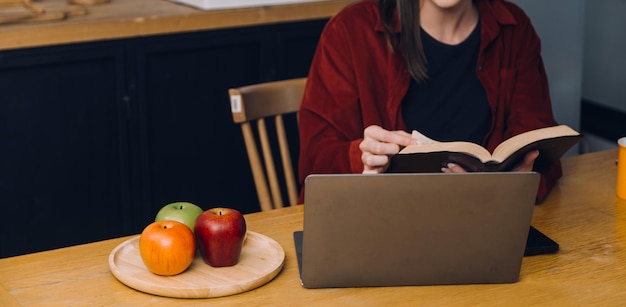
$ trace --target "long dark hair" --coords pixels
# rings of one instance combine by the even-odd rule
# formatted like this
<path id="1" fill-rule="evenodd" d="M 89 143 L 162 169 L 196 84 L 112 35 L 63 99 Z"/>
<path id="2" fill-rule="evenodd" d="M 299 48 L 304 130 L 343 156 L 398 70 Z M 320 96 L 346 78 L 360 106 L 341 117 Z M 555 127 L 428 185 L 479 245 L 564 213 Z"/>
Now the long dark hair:
<path id="1" fill-rule="evenodd" d="M 427 68 L 427 60 L 423 49 L 420 32 L 420 21 L 419 17 L 420 5 L 420 1 L 414 0 L 379 0 L 378 5 L 383 27 L 385 31 L 389 45 L 393 52 L 401 52 L 411 76 L 419 83 L 423 82 L 428 79 Z M 396 9 L 397 9 L 401 30 L 399 35 L 395 33 L 394 20 Z"/>

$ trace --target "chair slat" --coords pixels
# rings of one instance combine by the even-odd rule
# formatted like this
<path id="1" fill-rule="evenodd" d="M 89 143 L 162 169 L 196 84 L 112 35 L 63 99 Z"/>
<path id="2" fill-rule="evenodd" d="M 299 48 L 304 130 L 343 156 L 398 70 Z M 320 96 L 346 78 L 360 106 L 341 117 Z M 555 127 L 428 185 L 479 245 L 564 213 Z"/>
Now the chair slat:
<path id="1" fill-rule="evenodd" d="M 280 155 L 281 155 L 287 189 L 289 200 L 289 205 L 293 206 L 297 204 L 297 196 L 294 173 L 292 167 L 292 163 L 289 148 L 288 142 L 285 130 L 284 123 L 282 115 L 277 115 L 275 118 L 277 134 L 279 143 Z"/>
<path id="2" fill-rule="evenodd" d="M 282 197 L 281 195 L 274 162 L 268 135 L 267 130 L 264 119 L 258 119 L 257 122 L 258 132 L 264 159 L 267 178 L 270 188 L 273 204 L 274 209 L 283 207 Z"/>
<path id="3" fill-rule="evenodd" d="M 268 211 L 273 209 L 273 204 L 266 181 L 261 161 L 252 130 L 249 122 L 241 123 L 241 127 L 248 156 L 251 167 L 253 178 L 255 184 L 260 205 L 262 211 Z"/>

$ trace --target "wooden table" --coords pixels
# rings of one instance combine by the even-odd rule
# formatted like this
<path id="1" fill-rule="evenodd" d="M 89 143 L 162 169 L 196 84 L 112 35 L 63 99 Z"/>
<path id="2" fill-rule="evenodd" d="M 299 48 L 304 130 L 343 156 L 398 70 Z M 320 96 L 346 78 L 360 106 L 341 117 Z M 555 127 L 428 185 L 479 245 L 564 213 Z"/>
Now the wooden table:
<path id="1" fill-rule="evenodd" d="M 239 306 L 328 305 L 384 306 L 447 305 L 538 305 L 561 306 L 584 305 L 622 305 L 626 298 L 626 201 L 615 197 L 616 149 L 564 159 L 564 177 L 543 204 L 536 206 L 532 224 L 560 243 L 561 250 L 558 254 L 534 256 L 524 258 L 519 282 L 513 284 L 485 285 L 395 287 L 306 290 L 300 286 L 291 232 L 302 228 L 304 206 L 246 215 L 249 229 L 267 235 L 281 244 L 286 254 L 286 262 L 282 272 L 270 283 L 251 291 L 227 297 L 197 300 L 164 298 L 136 291 L 119 282 L 109 271 L 108 256 L 112 249 L 127 239 L 127 237 L 10 258 L 0 259 L 0 306 L 44 305 L 49 306 L 151 306 L 156 304 L 170 306 L 185 306 L 197 304 Z"/>
<path id="2" fill-rule="evenodd" d="M 166 0 L 113 0 L 107 4 L 87 6 L 88 14 L 57 21 L 0 25 L 0 50 L 54 45 L 58 44 L 73 43 L 154 35 L 261 25 L 274 23 L 291 22 L 329 18 L 353 0 L 328 0 L 234 9 L 209 10 L 205 11 Z M 66 5 L 66 0 L 42 0 L 35 3 L 45 9 Z"/>

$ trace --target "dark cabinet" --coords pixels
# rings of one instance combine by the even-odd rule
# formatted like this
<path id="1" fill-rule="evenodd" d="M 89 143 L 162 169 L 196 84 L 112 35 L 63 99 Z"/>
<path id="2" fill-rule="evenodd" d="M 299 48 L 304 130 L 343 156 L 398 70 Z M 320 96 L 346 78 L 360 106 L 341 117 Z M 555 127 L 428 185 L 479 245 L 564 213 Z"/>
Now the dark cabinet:
<path id="1" fill-rule="evenodd" d="M 230 206 L 247 213 L 257 211 L 259 207 L 239 127 L 232 123 L 227 94 L 227 88 L 265 81 L 306 76 L 321 31 L 326 20 L 129 39 L 7 51 L 0 51 L 0 207 L 4 221 L 0 225 L 0 257 L 8 256 L 87 242 L 140 232 L 153 218 L 159 208 L 169 202 L 183 200 L 193 202 L 206 209 L 213 206 Z"/>
<path id="2" fill-rule="evenodd" d="M 0 256 L 51 248 L 62 245 L 121 235 L 130 228 L 130 220 L 124 210 L 130 207 L 128 167 L 127 127 L 120 95 L 124 90 L 123 61 L 125 52 L 120 46 L 106 45 L 96 49 L 79 47 L 53 48 L 1 54 L 0 65 L 0 168 L 0 208 L 2 221 L 0 225 Z"/>

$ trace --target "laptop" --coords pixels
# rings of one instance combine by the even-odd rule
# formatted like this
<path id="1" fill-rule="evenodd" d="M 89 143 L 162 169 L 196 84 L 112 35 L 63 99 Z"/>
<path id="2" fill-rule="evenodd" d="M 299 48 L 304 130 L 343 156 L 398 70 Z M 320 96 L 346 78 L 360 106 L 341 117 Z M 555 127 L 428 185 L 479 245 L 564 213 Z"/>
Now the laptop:
<path id="1" fill-rule="evenodd" d="M 526 247 L 540 174 L 532 172 L 477 173 L 436 174 L 428 173 L 394 174 L 337 174 L 308 176 L 305 183 L 306 188 L 303 231 L 294 233 L 301 283 L 304 288 L 398 286 L 413 285 L 442 285 L 496 283 L 512 283 L 518 281 L 522 261 Z M 533 253 L 545 253 L 545 249 Z"/>

